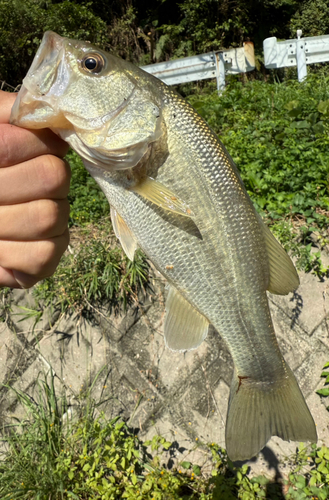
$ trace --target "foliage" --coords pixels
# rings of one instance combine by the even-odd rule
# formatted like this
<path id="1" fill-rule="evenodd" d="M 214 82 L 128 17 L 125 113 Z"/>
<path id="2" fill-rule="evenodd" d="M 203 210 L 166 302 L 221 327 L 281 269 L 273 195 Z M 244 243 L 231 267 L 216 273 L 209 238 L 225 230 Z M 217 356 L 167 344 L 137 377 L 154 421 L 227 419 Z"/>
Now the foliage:
<path id="1" fill-rule="evenodd" d="M 329 165 L 327 159 L 329 150 L 328 127 L 328 77 L 311 75 L 304 83 L 289 81 L 282 84 L 266 84 L 256 81 L 244 85 L 235 82 L 221 95 L 189 96 L 190 102 L 220 137 L 228 150 L 232 152 L 233 158 L 239 169 L 248 192 L 258 210 L 266 212 L 269 218 L 275 219 L 286 214 L 300 214 L 306 216 L 308 223 L 326 224 L 327 219 L 320 213 L 329 209 L 328 175 Z"/>
<path id="2" fill-rule="evenodd" d="M 327 245 L 328 239 L 327 230 L 329 211 L 329 193 L 328 189 L 329 169 L 328 157 L 329 149 L 329 102 L 328 77 L 321 74 L 311 75 L 302 83 L 290 81 L 280 84 L 263 83 L 258 81 L 249 82 L 244 85 L 233 80 L 226 91 L 219 97 L 215 94 L 197 94 L 187 97 L 190 102 L 220 137 L 227 148 L 232 154 L 248 192 L 256 208 L 274 229 L 286 248 L 293 250 L 301 259 L 302 267 L 309 270 L 315 268 L 319 269 L 319 274 L 326 272 L 319 262 L 319 255 L 310 255 L 311 247 L 314 243 L 310 235 L 316 235 L 320 249 Z M 306 247 L 301 248 L 301 241 Z"/>
<path id="3" fill-rule="evenodd" d="M 94 14 L 90 7 L 90 3 L 79 5 L 68 0 L 62 2 L 37 0 L 0 0 L 0 16 L 1 20 L 0 35 L 0 79 L 15 86 L 20 84 L 28 69 L 45 31 L 52 30 L 63 36 L 80 39 L 103 45 L 106 33 L 106 25 L 104 21 Z"/>
<path id="4" fill-rule="evenodd" d="M 68 198 L 70 203 L 70 226 L 79 226 L 88 223 L 96 223 L 102 218 L 109 215 L 109 205 L 105 196 L 95 181 L 84 167 L 81 159 L 75 152 L 71 151 L 67 154 L 66 159 L 69 161 L 72 173 L 70 189 Z"/>
<path id="5" fill-rule="evenodd" d="M 329 495 L 329 449 L 323 445 L 320 449 L 314 443 L 311 453 L 302 444 L 296 456 L 296 466 L 294 471 L 289 474 L 289 479 L 287 482 L 288 490 L 286 496 L 287 500 L 315 499 L 320 500 L 326 500 Z"/>
<path id="6" fill-rule="evenodd" d="M 263 40 L 274 35 L 281 39 L 295 37 L 297 28 L 302 28 L 305 36 L 328 33 L 328 6 L 326 0 L 236 0 L 232 2 L 217 0 L 156 0 L 151 3 L 139 0 L 124 2 L 117 0 L 106 2 L 99 0 L 46 0 L 0 0 L 0 45 L 2 49 L 0 55 L 0 80 L 4 80 L 14 88 L 20 84 L 27 71 L 44 31 L 52 30 L 64 36 L 91 41 L 136 64 L 145 64 L 219 49 L 223 47 L 240 46 L 245 41 L 250 40 L 254 42 L 258 62 L 262 60 Z"/>
<path id="7" fill-rule="evenodd" d="M 325 370 L 321 373 L 321 377 L 325 378 L 325 385 L 323 388 L 316 391 L 321 397 L 328 397 L 329 395 L 329 386 L 328 388 L 329 382 L 329 372 L 328 370 L 329 366 L 329 362 L 328 362 L 324 365 L 323 370 Z M 329 409 L 329 406 L 326 408 Z"/>
<path id="8" fill-rule="evenodd" d="M 143 255 L 138 251 L 133 262 L 126 257 L 121 248 L 117 246 L 116 239 L 112 231 L 110 222 L 107 220 L 97 226 L 89 226 L 73 232 L 72 237 L 76 242 L 73 251 L 65 254 L 53 276 L 44 280 L 34 288 L 34 295 L 42 307 L 52 304 L 67 313 L 82 311 L 101 304 L 116 309 L 121 308 L 125 309 L 128 304 L 137 300 L 138 294 L 146 285 L 148 277 L 148 266 Z"/>
<path id="9" fill-rule="evenodd" d="M 317 36 L 329 33 L 329 6 L 327 0 L 308 0 L 305 2 L 301 2 L 291 20 L 291 37 L 296 39 L 296 29 L 302 28 L 303 32 L 303 36 Z"/>
<path id="10" fill-rule="evenodd" d="M 141 59 L 143 52 L 142 48 L 144 44 L 139 42 L 141 37 L 137 34 L 138 30 L 136 24 L 136 11 L 132 6 L 128 6 L 127 8 L 121 16 L 111 19 L 111 23 L 108 29 L 108 35 L 106 43 L 106 49 L 111 51 L 114 54 L 133 62 L 137 62 Z M 144 41 L 148 41 L 148 38 L 144 36 Z"/>
<path id="11" fill-rule="evenodd" d="M 142 442 L 132 430 L 119 417 L 109 420 L 99 410 L 105 399 L 97 402 L 92 398 L 93 388 L 101 373 L 97 375 L 87 392 L 78 399 L 74 407 L 70 407 L 64 391 L 60 396 L 56 391 L 55 376 L 53 370 L 46 376 L 37 380 L 34 397 L 10 387 L 25 410 L 25 417 L 3 426 L 2 435 L 3 449 L 0 457 L 0 493 L 2 500 L 64 500 L 68 499 L 85 500 L 113 500 L 120 498 L 135 500 L 205 500 L 234 499 L 249 500 L 265 498 L 282 499 L 284 488 L 287 500 L 317 498 L 321 500 L 328 497 L 329 452 L 327 447 L 318 448 L 313 444 L 311 453 L 302 445 L 290 461 L 293 465 L 286 485 L 273 482 L 263 476 L 252 477 L 248 476 L 248 465 L 234 466 L 227 457 L 225 451 L 214 444 L 202 445 L 212 462 L 212 471 L 210 476 L 203 473 L 202 467 L 185 460 L 171 470 L 163 465 L 167 451 L 171 451 L 172 443 L 157 434 L 149 441 Z"/>

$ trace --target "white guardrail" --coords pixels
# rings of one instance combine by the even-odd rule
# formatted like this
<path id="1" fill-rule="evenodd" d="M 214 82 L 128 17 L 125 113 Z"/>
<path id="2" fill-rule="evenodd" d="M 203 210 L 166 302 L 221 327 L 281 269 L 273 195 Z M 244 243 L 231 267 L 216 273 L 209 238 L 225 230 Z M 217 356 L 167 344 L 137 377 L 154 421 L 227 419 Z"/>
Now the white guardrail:
<path id="1" fill-rule="evenodd" d="M 300 82 L 307 77 L 307 64 L 319 63 L 329 61 L 329 35 L 301 38 L 302 34 L 302 30 L 297 30 L 297 39 L 286 40 L 278 42 L 276 37 L 266 38 L 263 43 L 265 68 L 276 68 L 297 66 L 298 74 L 298 79 Z"/>
<path id="2" fill-rule="evenodd" d="M 212 78 L 217 78 L 217 88 L 219 93 L 225 89 L 225 74 L 231 74 L 244 73 L 255 69 L 255 65 L 254 46 L 252 42 L 245 42 L 241 48 L 229 49 L 225 49 L 208 53 L 145 66 L 142 66 L 142 69 L 160 79 L 169 85 L 173 85 L 205 79 Z"/>
<path id="3" fill-rule="evenodd" d="M 232 74 L 245 73 L 255 69 L 255 63 L 254 46 L 252 42 L 245 42 L 241 48 L 219 50 L 203 54 L 145 66 L 141 68 L 170 85 L 178 84 L 216 77 L 218 93 L 222 92 L 225 88 L 225 74 Z M 265 68 L 276 68 L 297 66 L 298 74 L 298 80 L 302 81 L 307 75 L 307 65 L 329 61 L 329 35 L 301 38 L 303 30 L 297 30 L 297 38 L 278 42 L 276 36 L 265 39 L 263 43 Z"/>

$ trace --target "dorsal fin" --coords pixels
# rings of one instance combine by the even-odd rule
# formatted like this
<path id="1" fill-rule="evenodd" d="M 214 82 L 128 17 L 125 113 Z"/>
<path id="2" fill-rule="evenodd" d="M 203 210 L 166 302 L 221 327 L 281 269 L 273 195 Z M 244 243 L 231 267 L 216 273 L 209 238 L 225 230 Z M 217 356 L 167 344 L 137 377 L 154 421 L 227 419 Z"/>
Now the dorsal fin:
<path id="1" fill-rule="evenodd" d="M 264 237 L 269 261 L 270 275 L 270 280 L 268 288 L 268 291 L 274 294 L 285 295 L 295 290 L 299 285 L 299 278 L 294 265 L 287 253 L 271 232 L 267 226 L 265 225 L 260 216 L 258 217 Z"/>
<path id="2" fill-rule="evenodd" d="M 194 349 L 198 347 L 207 336 L 209 323 L 207 319 L 197 311 L 193 307 L 189 302 L 187 302 L 177 290 L 171 286 L 169 292 L 166 302 L 166 312 L 164 328 L 166 346 L 175 351 L 181 351 Z"/>
<path id="3" fill-rule="evenodd" d="M 114 231 L 115 234 L 120 241 L 122 247 L 128 258 L 132 261 L 134 260 L 134 254 L 138 246 L 135 238 L 125 222 L 115 209 L 111 205 L 111 218 Z"/>

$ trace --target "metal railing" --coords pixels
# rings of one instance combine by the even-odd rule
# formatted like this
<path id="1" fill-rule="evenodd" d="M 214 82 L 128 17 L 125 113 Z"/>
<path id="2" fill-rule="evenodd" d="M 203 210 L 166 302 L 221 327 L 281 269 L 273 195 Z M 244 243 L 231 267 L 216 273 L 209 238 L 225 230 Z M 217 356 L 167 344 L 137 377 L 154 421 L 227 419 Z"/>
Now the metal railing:
<path id="1" fill-rule="evenodd" d="M 231 74 L 244 73 L 255 69 L 255 64 L 254 47 L 252 42 L 245 42 L 241 48 L 225 49 L 208 53 L 145 66 L 142 69 L 160 79 L 169 85 L 173 85 L 211 78 L 217 78 L 217 87 L 219 94 L 225 87 L 225 74 Z"/>
<path id="2" fill-rule="evenodd" d="M 329 61 L 329 35 L 302 38 L 302 30 L 297 30 L 297 39 L 286 40 L 278 42 L 276 37 L 272 37 L 265 39 L 263 43 L 265 68 L 276 68 L 297 66 L 298 78 L 300 82 L 306 78 L 307 74 L 307 64 L 319 63 Z"/>
<path id="3" fill-rule="evenodd" d="M 225 87 L 225 74 L 232 74 L 245 73 L 255 69 L 255 62 L 254 47 L 252 42 L 245 42 L 241 48 L 229 49 L 224 49 L 190 57 L 144 66 L 143 70 L 157 77 L 169 85 L 173 85 L 211 78 L 217 78 L 217 92 L 221 93 Z M 297 39 L 278 41 L 276 37 L 266 38 L 263 43 L 264 53 L 264 63 L 266 68 L 276 68 L 297 66 L 298 80 L 303 81 L 307 75 L 307 65 L 329 61 L 329 35 L 302 38 L 302 30 L 297 30 Z"/>

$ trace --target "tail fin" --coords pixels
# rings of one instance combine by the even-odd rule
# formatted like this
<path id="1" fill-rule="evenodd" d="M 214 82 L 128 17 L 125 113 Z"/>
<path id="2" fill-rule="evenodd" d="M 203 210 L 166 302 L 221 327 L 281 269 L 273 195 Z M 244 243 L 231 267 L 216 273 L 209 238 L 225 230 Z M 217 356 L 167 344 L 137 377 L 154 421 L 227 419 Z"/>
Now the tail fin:
<path id="1" fill-rule="evenodd" d="M 232 461 L 249 459 L 256 455 L 266 444 L 270 437 L 276 435 L 285 440 L 317 442 L 317 434 L 314 421 L 307 406 L 296 380 L 290 368 L 286 365 L 287 375 L 282 381 L 276 385 L 264 382 L 256 382 L 246 378 L 240 377 L 234 372 L 231 389 L 226 426 L 226 444 L 228 456 Z"/>

